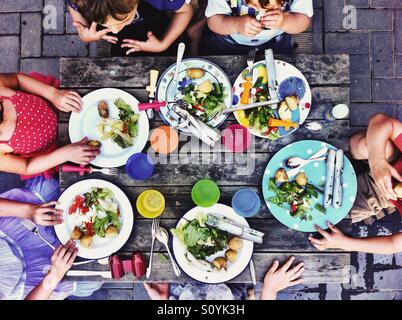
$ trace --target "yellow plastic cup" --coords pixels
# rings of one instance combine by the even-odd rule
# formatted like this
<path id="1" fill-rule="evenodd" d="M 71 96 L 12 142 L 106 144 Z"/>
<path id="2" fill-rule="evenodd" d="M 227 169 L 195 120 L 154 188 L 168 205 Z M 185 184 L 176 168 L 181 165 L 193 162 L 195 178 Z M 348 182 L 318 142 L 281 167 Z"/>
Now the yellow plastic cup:
<path id="1" fill-rule="evenodd" d="M 156 190 L 150 189 L 152 190 L 147 190 L 141 193 L 137 199 L 136 204 L 137 209 L 141 216 L 148 218 L 155 218 L 161 215 L 165 208 L 165 199 L 162 193 Z"/>

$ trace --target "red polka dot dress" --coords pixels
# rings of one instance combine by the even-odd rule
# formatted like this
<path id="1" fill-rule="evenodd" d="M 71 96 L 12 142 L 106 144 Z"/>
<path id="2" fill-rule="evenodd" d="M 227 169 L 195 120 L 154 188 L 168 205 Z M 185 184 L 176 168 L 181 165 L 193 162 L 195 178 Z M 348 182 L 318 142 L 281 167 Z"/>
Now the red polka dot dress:
<path id="1" fill-rule="evenodd" d="M 58 121 L 56 112 L 50 103 L 46 100 L 40 97 L 30 94 L 18 91 L 16 94 L 10 97 L 0 97 L 2 100 L 10 100 L 14 105 L 17 115 L 17 124 L 13 135 L 9 141 L 0 141 L 0 143 L 8 144 L 14 150 L 13 154 L 29 157 L 36 154 L 54 150 L 57 138 L 57 127 Z"/>

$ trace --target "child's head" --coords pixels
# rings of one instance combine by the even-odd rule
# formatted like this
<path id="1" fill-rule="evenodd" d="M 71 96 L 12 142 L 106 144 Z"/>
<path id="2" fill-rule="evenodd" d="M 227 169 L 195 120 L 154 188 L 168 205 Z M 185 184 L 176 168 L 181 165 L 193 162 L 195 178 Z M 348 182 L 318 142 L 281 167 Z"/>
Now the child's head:
<path id="1" fill-rule="evenodd" d="M 123 29 L 127 25 L 131 23 L 135 18 L 139 0 L 74 0 L 77 5 L 80 12 L 89 22 L 94 22 L 111 29 L 113 33 L 117 33 Z"/>
<path id="2" fill-rule="evenodd" d="M 246 4 L 250 7 L 258 11 L 264 11 L 268 10 L 279 9 L 280 8 L 283 1 L 281 0 L 245 0 Z"/>

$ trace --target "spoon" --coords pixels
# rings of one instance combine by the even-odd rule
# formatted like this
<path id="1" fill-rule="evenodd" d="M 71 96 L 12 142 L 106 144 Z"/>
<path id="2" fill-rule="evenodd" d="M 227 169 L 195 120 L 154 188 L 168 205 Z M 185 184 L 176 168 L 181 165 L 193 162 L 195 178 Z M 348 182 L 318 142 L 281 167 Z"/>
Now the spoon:
<path id="1" fill-rule="evenodd" d="M 326 159 L 327 158 L 323 156 L 327 154 L 329 148 L 325 147 L 324 147 L 307 159 L 305 159 L 298 157 L 291 157 L 284 161 L 285 166 L 289 168 L 297 168 L 303 166 L 304 166 L 310 162 L 317 161 L 322 161 Z"/>
<path id="2" fill-rule="evenodd" d="M 323 128 L 323 124 L 317 121 L 312 121 L 314 122 L 310 122 L 304 125 L 305 126 L 303 127 L 312 132 L 318 132 L 322 130 Z"/>
<path id="3" fill-rule="evenodd" d="M 166 248 L 170 258 L 175 273 L 178 278 L 181 274 L 181 272 L 174 259 L 169 248 L 168 242 L 169 238 L 168 232 L 163 227 L 159 227 L 156 234 L 156 239 L 162 243 Z"/>

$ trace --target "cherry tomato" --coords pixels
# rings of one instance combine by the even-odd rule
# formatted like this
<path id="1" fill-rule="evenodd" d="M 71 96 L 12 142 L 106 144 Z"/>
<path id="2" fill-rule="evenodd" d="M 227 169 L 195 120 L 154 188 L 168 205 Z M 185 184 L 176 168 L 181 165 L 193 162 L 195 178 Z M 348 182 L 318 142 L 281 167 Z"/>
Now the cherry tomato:
<path id="1" fill-rule="evenodd" d="M 291 208 L 292 212 L 296 212 L 298 207 L 296 207 L 298 206 L 294 204 L 290 206 L 292 207 Z"/>

